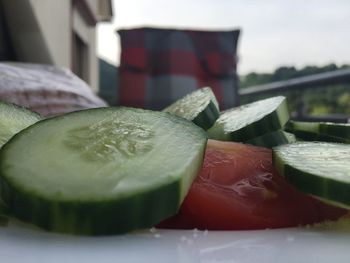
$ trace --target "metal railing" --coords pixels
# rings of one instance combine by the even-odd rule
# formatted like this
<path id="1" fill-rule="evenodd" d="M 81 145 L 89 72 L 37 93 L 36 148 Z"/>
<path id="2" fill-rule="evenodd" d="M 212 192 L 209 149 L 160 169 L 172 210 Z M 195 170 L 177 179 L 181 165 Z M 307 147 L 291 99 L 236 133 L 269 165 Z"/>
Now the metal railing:
<path id="1" fill-rule="evenodd" d="M 344 84 L 349 83 L 349 94 L 350 92 L 350 69 L 344 69 L 330 72 L 315 74 L 308 76 L 296 78 L 284 81 L 280 81 L 262 85 L 254 86 L 246 88 L 239 90 L 240 99 L 245 98 L 253 97 L 263 95 L 272 95 L 278 93 L 280 94 L 285 92 L 296 91 L 303 91 L 316 88 L 331 86 L 331 85 Z M 301 99 L 301 103 L 298 108 L 297 115 L 292 118 L 305 121 L 322 121 L 345 122 L 350 122 L 350 116 L 345 114 L 334 114 L 319 116 L 307 115 L 304 104 Z"/>

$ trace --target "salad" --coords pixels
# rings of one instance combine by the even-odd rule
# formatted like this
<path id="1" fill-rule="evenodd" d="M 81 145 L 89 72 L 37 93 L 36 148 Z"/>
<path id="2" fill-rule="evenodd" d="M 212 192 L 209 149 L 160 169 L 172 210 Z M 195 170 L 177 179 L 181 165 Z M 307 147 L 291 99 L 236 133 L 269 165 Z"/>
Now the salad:
<path id="1" fill-rule="evenodd" d="M 108 107 L 78 111 L 47 119 L 25 109 L 6 103 L 0 103 L 0 115 L 2 127 L 0 157 L 0 218 L 3 223 L 12 217 L 50 231 L 86 235 L 112 235 L 155 226 L 164 228 L 222 230 L 278 228 L 318 223 L 327 220 L 336 220 L 347 214 L 350 203 L 350 166 L 349 125 L 330 123 L 294 123 L 290 121 L 285 97 L 279 96 L 258 101 L 222 112 L 210 88 L 204 88 L 191 93 L 160 112 L 122 107 Z M 307 130 L 309 139 L 300 136 L 300 127 Z"/>

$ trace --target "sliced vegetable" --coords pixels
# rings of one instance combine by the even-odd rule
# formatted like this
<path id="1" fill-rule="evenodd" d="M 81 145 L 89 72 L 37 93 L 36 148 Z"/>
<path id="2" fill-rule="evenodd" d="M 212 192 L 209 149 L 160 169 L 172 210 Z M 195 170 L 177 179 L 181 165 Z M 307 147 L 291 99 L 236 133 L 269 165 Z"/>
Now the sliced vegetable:
<path id="1" fill-rule="evenodd" d="M 0 215 L 0 226 L 6 226 L 8 223 L 8 218 L 2 215 Z"/>
<path id="2" fill-rule="evenodd" d="M 40 115 L 24 108 L 8 103 L 0 101 L 0 148 L 15 134 L 33 124 L 41 119 Z"/>
<path id="3" fill-rule="evenodd" d="M 8 222 L 8 211 L 7 207 L 0 198 L 0 226 L 3 226 L 7 224 Z"/>
<path id="4" fill-rule="evenodd" d="M 210 138 L 219 140 L 230 141 L 244 142 L 267 133 L 269 133 L 281 129 L 288 120 L 289 116 L 285 97 L 281 96 L 277 96 L 237 107 L 223 112 L 213 126 L 207 131 Z"/>
<path id="5" fill-rule="evenodd" d="M 325 122 L 307 122 L 293 121 L 289 121 L 284 129 L 294 134 L 299 138 L 303 140 L 310 141 L 320 141 L 331 142 L 350 143 L 350 124 L 335 123 Z"/>
<path id="6" fill-rule="evenodd" d="M 323 134 L 316 133 L 305 131 L 293 131 L 295 132 L 291 132 L 296 136 L 297 140 L 302 141 L 312 141 L 331 142 L 346 143 L 350 143 L 350 140 L 347 140 L 343 138 L 336 137 Z"/>
<path id="7" fill-rule="evenodd" d="M 149 227 L 177 211 L 202 163 L 206 141 L 206 134 L 201 128 L 186 120 L 166 113 L 127 108 L 102 108 L 75 112 L 39 122 L 13 137 L 0 151 L 0 181 L 2 188 L 1 194 L 12 215 L 22 220 L 51 231 L 93 235 L 122 233 L 135 229 Z"/>
<path id="8" fill-rule="evenodd" d="M 343 138 L 349 141 L 350 141 L 350 123 L 337 123 L 325 122 L 321 122 L 319 125 L 319 129 L 321 134 L 324 134 L 332 136 L 337 137 Z"/>
<path id="9" fill-rule="evenodd" d="M 206 130 L 212 126 L 220 115 L 218 103 L 214 94 L 209 87 L 205 87 L 197 90 L 187 95 L 181 99 L 175 102 L 163 110 L 164 111 L 177 116 L 182 117 L 193 122 L 197 125 L 201 127 Z"/>
<path id="10" fill-rule="evenodd" d="M 288 143 L 291 143 L 296 141 L 294 134 L 288 133 L 281 130 L 279 130 L 269 133 L 263 135 L 249 140 L 244 143 L 263 147 L 271 148 L 280 145 Z"/>
<path id="11" fill-rule="evenodd" d="M 8 211 L 7 207 L 3 202 L 0 196 L 0 226 L 4 226 L 7 225 L 8 221 Z"/>
<path id="12" fill-rule="evenodd" d="M 271 150 L 237 143 L 209 140 L 202 169 L 194 182 L 177 215 L 162 222 L 159 226 L 168 228 L 222 230 L 257 229 L 288 227 L 310 224 L 328 219 L 337 219 L 348 211 L 325 204 L 310 196 L 298 191 L 273 169 Z"/>
<path id="13" fill-rule="evenodd" d="M 275 166 L 282 175 L 293 185 L 301 191 L 318 197 L 340 206 L 350 208 L 350 145 L 337 143 L 315 142 L 296 142 L 298 143 L 288 144 L 276 147 L 273 151 L 273 158 Z"/>
<path id="14" fill-rule="evenodd" d="M 0 148 L 15 134 L 33 124 L 41 119 L 40 115 L 24 108 L 16 105 L 5 102 L 0 101 Z M 6 205 L 2 201 L 0 196 L 0 225 L 4 225 L 8 223 L 7 213 L 7 209 Z"/>

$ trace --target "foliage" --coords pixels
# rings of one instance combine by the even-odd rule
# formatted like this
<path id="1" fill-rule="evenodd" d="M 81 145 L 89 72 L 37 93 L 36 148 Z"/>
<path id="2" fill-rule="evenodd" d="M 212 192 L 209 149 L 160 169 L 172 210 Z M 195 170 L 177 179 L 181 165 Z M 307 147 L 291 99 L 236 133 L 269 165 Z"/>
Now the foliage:
<path id="1" fill-rule="evenodd" d="M 291 111 L 295 113 L 298 109 L 314 115 L 320 115 L 333 113 L 350 114 L 350 83 L 341 85 L 336 85 L 307 90 L 303 92 L 290 91 L 283 94 L 281 94 L 287 96 Z M 314 74 L 327 72 L 341 69 L 350 68 L 350 65 L 346 65 L 338 66 L 334 64 L 330 64 L 322 67 L 312 66 L 307 66 L 301 69 L 298 69 L 294 67 L 281 67 L 277 69 L 272 73 L 264 73 L 262 74 L 253 72 L 241 77 L 240 80 L 240 86 L 242 89 L 253 86 L 265 84 L 273 82 L 286 80 L 294 78 L 306 76 Z M 249 101 L 263 98 L 261 96 L 254 98 L 250 98 Z"/>

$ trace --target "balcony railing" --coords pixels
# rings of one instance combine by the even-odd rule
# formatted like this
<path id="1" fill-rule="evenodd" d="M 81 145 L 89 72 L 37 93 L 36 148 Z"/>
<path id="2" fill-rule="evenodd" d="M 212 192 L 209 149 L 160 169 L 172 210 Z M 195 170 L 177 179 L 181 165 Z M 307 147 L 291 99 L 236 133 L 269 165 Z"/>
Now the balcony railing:
<path id="1" fill-rule="evenodd" d="M 275 82 L 267 84 L 255 86 L 239 90 L 240 99 L 250 98 L 258 96 L 262 96 L 278 94 L 283 94 L 288 92 L 295 91 L 304 92 L 302 91 L 323 87 L 328 88 L 332 85 L 343 84 L 349 84 L 348 88 L 350 94 L 350 69 L 344 69 L 335 71 L 317 74 L 312 75 L 288 80 L 284 81 Z M 306 121 L 322 121 L 345 122 L 350 122 L 350 116 L 345 114 L 332 114 L 319 116 L 315 116 L 307 114 L 306 106 L 301 97 L 300 100 L 300 104 L 297 111 L 295 116 L 293 116 L 293 119 L 301 120 Z"/>

